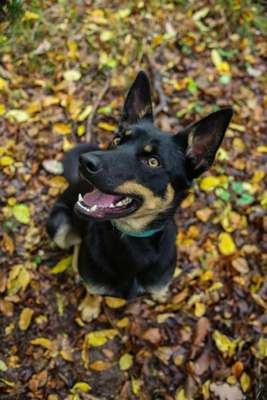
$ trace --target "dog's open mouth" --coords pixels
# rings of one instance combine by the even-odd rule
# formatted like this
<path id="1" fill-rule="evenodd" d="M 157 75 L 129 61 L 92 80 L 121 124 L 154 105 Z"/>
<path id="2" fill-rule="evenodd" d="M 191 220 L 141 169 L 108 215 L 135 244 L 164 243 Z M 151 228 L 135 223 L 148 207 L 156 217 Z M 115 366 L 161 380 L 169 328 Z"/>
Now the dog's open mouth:
<path id="1" fill-rule="evenodd" d="M 78 213 L 92 218 L 101 219 L 105 219 L 120 218 L 124 216 L 128 215 L 135 211 L 139 207 L 140 201 L 137 199 L 131 196 L 116 194 L 108 194 L 101 191 L 95 188 L 92 192 L 86 193 L 83 195 L 79 194 L 78 200 L 75 205 L 75 209 Z"/>

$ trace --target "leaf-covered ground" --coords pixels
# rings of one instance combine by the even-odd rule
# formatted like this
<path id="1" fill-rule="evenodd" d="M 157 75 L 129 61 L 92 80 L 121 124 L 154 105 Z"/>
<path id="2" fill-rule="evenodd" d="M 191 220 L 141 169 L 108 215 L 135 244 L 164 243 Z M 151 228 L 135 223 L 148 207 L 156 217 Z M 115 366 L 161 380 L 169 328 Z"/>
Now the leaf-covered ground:
<path id="1" fill-rule="evenodd" d="M 164 399 L 168 400 L 203 399 L 235 400 L 267 398 L 267 373 L 265 361 L 267 356 L 266 243 L 266 132 L 267 81 L 266 76 L 266 9 L 249 0 L 201 1 L 70 1 L 28 2 L 13 25 L 1 13 L 0 116 L 0 199 L 1 203 L 0 250 L 0 387 L 1 399 L 74 399 Z M 60 250 L 48 240 L 44 229 L 49 209 L 65 185 L 61 172 L 61 161 L 65 151 L 89 138 L 106 143 L 116 129 L 124 94 L 139 68 L 147 70 L 152 78 L 158 127 L 175 132 L 180 127 L 221 106 L 233 105 L 235 114 L 214 167 L 196 183 L 177 215 L 179 231 L 177 238 L 178 254 L 176 273 L 167 302 L 160 305 L 147 296 L 128 303 L 110 298 L 86 297 L 84 287 L 77 282 L 70 267 L 71 254 Z"/>

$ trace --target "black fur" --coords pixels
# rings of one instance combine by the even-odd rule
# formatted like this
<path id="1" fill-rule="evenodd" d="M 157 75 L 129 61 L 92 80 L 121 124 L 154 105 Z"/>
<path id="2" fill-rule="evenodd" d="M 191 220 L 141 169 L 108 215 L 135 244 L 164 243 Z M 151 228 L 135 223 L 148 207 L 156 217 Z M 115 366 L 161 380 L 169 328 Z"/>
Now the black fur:
<path id="1" fill-rule="evenodd" d="M 81 239 L 78 265 L 79 273 L 92 293 L 132 298 L 146 292 L 155 293 L 169 284 L 174 272 L 176 260 L 176 228 L 174 217 L 176 210 L 193 180 L 210 167 L 232 116 L 232 111 L 229 107 L 213 113 L 174 136 L 163 132 L 154 126 L 149 82 L 146 74 L 140 71 L 126 99 L 119 131 L 116 137 L 119 144 L 111 144 L 107 151 L 88 144 L 79 145 L 65 155 L 64 166 L 65 176 L 70 185 L 57 201 L 50 214 L 48 222 L 48 232 L 53 239 L 62 225 L 68 225 Z M 150 237 L 135 237 L 123 234 L 120 228 L 120 220 L 114 216 L 99 218 L 91 218 L 83 214 L 76 204 L 79 193 L 85 194 L 95 187 L 103 193 L 112 194 L 122 193 L 117 189 L 127 182 L 137 184 L 144 195 L 131 190 L 128 194 L 134 199 L 133 204 L 138 207 L 136 211 L 129 211 L 127 226 L 135 226 L 129 218 L 140 215 L 138 222 L 144 231 L 161 228 Z M 151 168 L 151 157 L 157 160 L 158 166 Z M 151 209 L 155 199 L 155 205 L 160 204 L 159 209 Z M 151 207 L 149 201 L 144 202 L 150 195 Z M 145 208 L 144 203 L 149 205 Z M 165 200 L 169 197 L 170 201 Z"/>

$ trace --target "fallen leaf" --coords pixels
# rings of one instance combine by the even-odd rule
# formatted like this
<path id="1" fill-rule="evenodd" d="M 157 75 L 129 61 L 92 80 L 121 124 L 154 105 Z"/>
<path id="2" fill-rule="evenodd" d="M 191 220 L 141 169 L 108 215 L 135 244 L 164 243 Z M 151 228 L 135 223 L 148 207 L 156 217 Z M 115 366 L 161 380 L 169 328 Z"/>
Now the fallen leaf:
<path id="1" fill-rule="evenodd" d="M 65 80 L 70 82 L 75 81 L 76 81 L 80 80 L 81 76 L 81 75 L 80 71 L 72 69 L 68 70 L 63 73 L 63 76 Z"/>
<path id="2" fill-rule="evenodd" d="M 53 125 L 53 132 L 57 134 L 63 135 L 67 135 L 71 133 L 72 130 L 71 125 L 62 123 L 57 123 Z"/>
<path id="3" fill-rule="evenodd" d="M 227 256 L 232 254 L 235 253 L 236 249 L 235 243 L 233 239 L 230 234 L 226 232 L 222 232 L 219 236 L 219 241 L 218 245 L 219 249 L 222 254 Z"/>
<path id="4" fill-rule="evenodd" d="M 62 162 L 55 160 L 52 159 L 48 160 L 44 160 L 42 164 L 45 170 L 50 173 L 53 174 L 57 175 L 61 175 L 63 172 L 63 166 Z"/>
<path id="5" fill-rule="evenodd" d="M 143 333 L 142 338 L 147 341 L 153 344 L 158 344 L 160 342 L 161 338 L 161 334 L 159 329 L 157 328 L 149 328 Z"/>
<path id="6" fill-rule="evenodd" d="M 23 224 L 29 224 L 30 220 L 30 211 L 28 206 L 24 204 L 17 204 L 12 208 L 13 214 L 17 221 Z"/>
<path id="7" fill-rule="evenodd" d="M 6 114 L 6 116 L 9 120 L 14 121 L 20 123 L 28 121 L 30 119 L 30 115 L 25 111 L 16 109 L 15 109 L 8 111 Z"/>
<path id="8" fill-rule="evenodd" d="M 33 314 L 33 310 L 31 308 L 25 307 L 22 311 L 20 315 L 19 322 L 19 326 L 20 330 L 25 331 L 27 330 L 30 325 L 32 318 Z"/>
<path id="9" fill-rule="evenodd" d="M 89 346 L 92 345 L 90 346 L 96 347 L 101 346 L 107 342 L 109 340 L 114 338 L 119 332 L 115 329 L 105 329 L 103 330 L 102 330 L 91 332 L 87 335 L 86 339 Z"/>
<path id="10" fill-rule="evenodd" d="M 108 362 L 100 360 L 98 360 L 96 361 L 91 364 L 90 365 L 90 369 L 100 372 L 105 370 L 111 367 L 111 364 Z"/>
<path id="11" fill-rule="evenodd" d="M 211 384 L 210 385 L 210 390 L 214 395 L 218 397 L 219 400 L 244 400 L 243 395 L 238 385 L 230 385 L 227 383 L 222 383 L 224 384 L 218 383 L 213 383 Z"/>
<path id="12" fill-rule="evenodd" d="M 106 296 L 105 299 L 106 304 L 111 308 L 119 308 L 125 305 L 126 304 L 126 300 L 124 299 L 112 297 Z"/>
<path id="13" fill-rule="evenodd" d="M 242 274 L 246 274 L 250 272 L 249 266 L 245 258 L 239 257 L 233 260 L 232 261 L 232 265 L 236 271 L 240 272 Z"/>
<path id="14" fill-rule="evenodd" d="M 238 342 L 238 340 L 230 339 L 228 337 L 217 330 L 215 330 L 212 336 L 218 349 L 223 353 L 227 353 L 229 356 L 233 356 L 233 355 L 235 352 Z"/>
<path id="15" fill-rule="evenodd" d="M 76 392 L 80 390 L 80 391 L 84 393 L 88 393 L 91 389 L 90 385 L 84 382 L 77 382 L 71 389 L 71 393 L 75 394 Z"/>
<path id="16" fill-rule="evenodd" d="M 127 353 L 126 353 L 120 357 L 119 362 L 119 366 L 122 371 L 128 370 L 133 364 L 133 356 L 131 354 Z"/>
<path id="17" fill-rule="evenodd" d="M 52 350 L 54 345 L 52 341 L 46 338 L 41 338 L 43 337 L 39 338 L 38 338 L 31 340 L 31 344 L 40 346 L 45 348 L 49 350 Z"/>
<path id="18" fill-rule="evenodd" d="M 63 272 L 67 269 L 72 265 L 72 262 L 73 256 L 68 256 L 61 260 L 51 269 L 51 273 L 54 274 L 58 274 Z"/>
<path id="19" fill-rule="evenodd" d="M 251 383 L 250 378 L 246 372 L 243 372 L 242 376 L 241 374 L 240 383 L 241 387 L 243 391 L 244 392 L 246 393 L 249 389 L 251 385 Z"/>

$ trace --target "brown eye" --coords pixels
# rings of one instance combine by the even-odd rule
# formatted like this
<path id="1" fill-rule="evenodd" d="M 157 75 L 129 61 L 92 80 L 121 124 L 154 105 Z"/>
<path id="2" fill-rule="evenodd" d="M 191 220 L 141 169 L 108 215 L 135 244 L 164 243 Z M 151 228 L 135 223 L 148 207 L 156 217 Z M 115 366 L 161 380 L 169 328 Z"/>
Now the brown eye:
<path id="1" fill-rule="evenodd" d="M 116 137 L 112 140 L 112 144 L 116 146 L 119 145 L 119 144 L 121 140 L 119 137 Z"/>
<path id="2" fill-rule="evenodd" d="M 152 168 L 155 168 L 159 166 L 160 164 L 159 160 L 155 157 L 151 157 L 147 159 L 147 165 Z"/>

